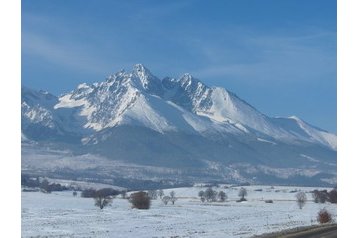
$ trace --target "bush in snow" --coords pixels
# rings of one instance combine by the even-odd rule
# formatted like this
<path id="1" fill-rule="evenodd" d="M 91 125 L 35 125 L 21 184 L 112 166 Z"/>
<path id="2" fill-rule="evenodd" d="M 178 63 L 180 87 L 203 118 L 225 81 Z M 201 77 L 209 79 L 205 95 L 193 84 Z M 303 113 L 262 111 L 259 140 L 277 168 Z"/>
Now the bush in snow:
<path id="1" fill-rule="evenodd" d="M 141 192 L 137 192 L 130 195 L 129 201 L 132 205 L 133 208 L 144 209 L 149 209 L 150 207 L 150 198 L 146 192 L 140 191 Z"/>
<path id="2" fill-rule="evenodd" d="M 328 190 L 324 190 L 318 191 L 320 190 L 314 190 L 312 194 L 313 198 L 315 203 L 324 203 L 329 200 L 329 195 L 327 191 Z"/>
<path id="3" fill-rule="evenodd" d="M 330 213 L 326 210 L 325 209 L 321 209 L 318 214 L 317 219 L 320 224 L 328 223 L 332 221 L 332 217 Z"/>
<path id="4" fill-rule="evenodd" d="M 296 195 L 296 200 L 298 205 L 301 210 L 305 204 L 307 200 L 306 194 L 303 192 L 298 192 Z"/>

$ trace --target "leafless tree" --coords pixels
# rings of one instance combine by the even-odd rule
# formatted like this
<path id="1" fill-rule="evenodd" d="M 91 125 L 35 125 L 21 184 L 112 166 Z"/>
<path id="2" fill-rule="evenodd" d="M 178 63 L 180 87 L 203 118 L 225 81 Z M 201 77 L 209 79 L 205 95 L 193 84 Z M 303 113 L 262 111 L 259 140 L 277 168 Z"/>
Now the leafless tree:
<path id="1" fill-rule="evenodd" d="M 305 204 L 307 200 L 306 194 L 303 192 L 298 192 L 296 195 L 296 200 L 298 205 L 301 210 Z"/>
<path id="2" fill-rule="evenodd" d="M 173 206 L 174 204 L 177 199 L 175 195 L 175 191 L 171 191 L 170 194 L 170 201 L 172 202 Z"/>
<path id="3" fill-rule="evenodd" d="M 109 194 L 109 190 L 105 189 L 99 189 L 101 190 L 97 190 L 94 197 L 95 202 L 95 206 L 97 206 L 101 209 L 102 209 L 107 206 L 111 205 L 114 197 L 115 197 L 115 195 L 111 195 Z"/>
<path id="4" fill-rule="evenodd" d="M 241 187 L 238 195 L 240 195 L 238 196 L 242 198 L 239 200 L 243 201 L 246 201 L 245 196 L 247 196 L 247 189 L 243 187 Z"/>
<path id="5" fill-rule="evenodd" d="M 158 190 L 157 194 L 160 198 L 161 199 L 162 199 L 164 195 L 164 191 L 161 189 L 159 190 Z"/>
<path id="6" fill-rule="evenodd" d="M 162 199 L 163 202 L 166 206 L 168 203 L 171 199 L 169 196 L 164 196 Z"/>

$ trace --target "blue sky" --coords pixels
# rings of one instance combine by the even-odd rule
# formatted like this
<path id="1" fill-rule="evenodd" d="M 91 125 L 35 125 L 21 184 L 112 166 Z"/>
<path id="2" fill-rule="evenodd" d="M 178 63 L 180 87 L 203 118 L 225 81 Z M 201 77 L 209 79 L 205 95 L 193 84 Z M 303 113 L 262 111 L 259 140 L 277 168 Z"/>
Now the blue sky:
<path id="1" fill-rule="evenodd" d="M 122 69 L 131 70 L 133 64 L 142 63 L 158 77 L 172 76 L 177 77 L 188 72 L 210 86 L 214 85 L 225 87 L 245 100 L 262 112 L 270 116 L 286 116 L 295 115 L 312 124 L 332 132 L 336 132 L 337 90 L 336 64 L 337 36 L 336 0 L 224 0 L 220 1 L 198 0 L 165 1 L 161 0 L 144 1 L 96 0 L 72 0 L 54 1 L 42 0 L 30 1 L 22 0 L 22 84 L 35 89 L 43 89 L 57 95 L 71 90 L 83 82 L 96 82 L 104 80 L 107 76 Z"/>

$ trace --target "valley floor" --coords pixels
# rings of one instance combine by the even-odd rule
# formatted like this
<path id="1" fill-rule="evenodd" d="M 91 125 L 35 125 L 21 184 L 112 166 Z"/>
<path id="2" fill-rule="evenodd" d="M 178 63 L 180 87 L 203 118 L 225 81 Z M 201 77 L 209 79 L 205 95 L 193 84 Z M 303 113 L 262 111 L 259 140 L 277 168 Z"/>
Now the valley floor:
<path id="1" fill-rule="evenodd" d="M 73 197 L 71 192 L 54 192 L 50 194 L 46 194 L 39 192 L 22 192 L 22 237 L 246 237 L 298 227 L 318 224 L 316 219 L 319 209 L 326 208 L 333 216 L 336 221 L 337 208 L 336 204 L 327 203 L 323 204 L 314 203 L 310 193 L 305 194 L 309 200 L 303 208 L 299 209 L 295 200 L 295 191 L 311 191 L 316 188 L 280 187 L 271 188 L 267 186 L 246 186 L 248 193 L 247 202 L 237 203 L 239 187 L 217 188 L 216 191 L 225 191 L 230 199 L 226 202 L 202 203 L 197 196 L 198 192 L 207 189 L 202 187 L 180 188 L 164 190 L 166 196 L 170 191 L 174 190 L 178 199 L 175 205 L 165 205 L 159 200 L 153 200 L 150 210 L 144 210 L 132 209 L 127 199 L 115 198 L 111 207 L 106 207 L 102 210 L 95 206 L 92 198 Z M 272 199 L 273 203 L 264 203 L 268 199 Z M 263 191 L 254 191 L 261 188 Z"/>

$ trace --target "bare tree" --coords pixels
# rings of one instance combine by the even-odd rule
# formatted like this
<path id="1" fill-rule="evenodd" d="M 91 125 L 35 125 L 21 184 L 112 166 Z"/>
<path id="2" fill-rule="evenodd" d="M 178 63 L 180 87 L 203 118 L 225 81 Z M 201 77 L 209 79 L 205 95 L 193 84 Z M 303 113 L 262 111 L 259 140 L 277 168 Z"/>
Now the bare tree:
<path id="1" fill-rule="evenodd" d="M 160 198 L 161 199 L 162 199 L 164 195 L 164 191 L 161 189 L 159 190 L 158 190 L 157 194 Z"/>
<path id="2" fill-rule="evenodd" d="M 246 201 L 245 196 L 247 196 L 247 192 L 246 188 L 242 187 L 241 187 L 238 195 L 239 195 L 240 198 L 241 196 L 240 201 Z"/>
<path id="3" fill-rule="evenodd" d="M 129 199 L 130 204 L 131 203 L 133 208 L 144 209 L 149 209 L 150 207 L 150 198 L 146 192 L 140 191 L 141 192 L 137 192 L 132 194 L 131 195 Z"/>
<path id="4" fill-rule="evenodd" d="M 228 197 L 226 193 L 222 191 L 221 190 L 218 194 L 218 198 L 220 202 L 225 202 L 226 201 Z"/>
<path id="5" fill-rule="evenodd" d="M 168 203 L 171 199 L 169 196 L 164 196 L 162 199 L 163 202 L 166 206 Z"/>
<path id="6" fill-rule="evenodd" d="M 113 198 L 117 195 L 113 195 L 109 194 L 109 191 L 111 190 L 105 189 L 99 189 L 101 190 L 97 190 L 94 197 L 95 202 L 95 206 L 97 206 L 101 209 L 102 209 L 107 206 L 111 205 Z"/>
<path id="7" fill-rule="evenodd" d="M 305 204 L 307 200 L 306 194 L 303 192 L 298 192 L 296 195 L 296 197 L 297 203 L 300 209 L 302 209 Z"/>
<path id="8" fill-rule="evenodd" d="M 171 191 L 170 194 L 170 201 L 172 202 L 173 206 L 174 204 L 177 199 L 175 195 L 175 191 Z"/>
<path id="9" fill-rule="evenodd" d="M 204 202 L 205 200 L 205 192 L 204 191 L 200 191 L 198 194 L 198 195 L 200 198 L 201 202 Z"/>

